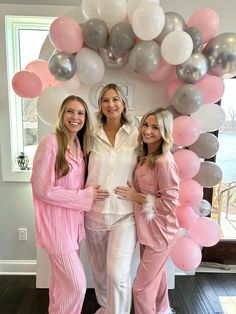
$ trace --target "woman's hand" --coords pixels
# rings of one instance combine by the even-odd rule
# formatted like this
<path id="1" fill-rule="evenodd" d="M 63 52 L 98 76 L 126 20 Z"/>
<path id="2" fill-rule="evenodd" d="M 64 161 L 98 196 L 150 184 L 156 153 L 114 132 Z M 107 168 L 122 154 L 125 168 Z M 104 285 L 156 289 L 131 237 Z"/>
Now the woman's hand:
<path id="1" fill-rule="evenodd" d="M 125 187 L 123 186 L 119 186 L 115 188 L 115 195 L 116 193 L 119 197 L 119 198 L 127 200 L 135 201 L 139 203 L 144 204 L 146 199 L 145 195 L 136 191 L 132 184 L 129 182 L 127 182 L 127 185 L 129 185 Z"/>
<path id="2" fill-rule="evenodd" d="M 99 199 L 99 201 L 104 200 L 110 196 L 110 193 L 106 190 L 104 190 L 100 189 L 100 186 L 93 186 L 94 190 L 94 201 L 98 201 Z"/>

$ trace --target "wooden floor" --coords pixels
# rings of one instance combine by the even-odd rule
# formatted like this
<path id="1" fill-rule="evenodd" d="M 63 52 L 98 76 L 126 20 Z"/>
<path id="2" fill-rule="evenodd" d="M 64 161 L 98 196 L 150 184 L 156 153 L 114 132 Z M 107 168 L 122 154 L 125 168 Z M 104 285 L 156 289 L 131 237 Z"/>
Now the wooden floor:
<path id="1" fill-rule="evenodd" d="M 175 309 L 177 314 L 204 314 L 219 313 L 236 314 L 236 274 L 230 273 L 196 273 L 196 276 L 176 276 L 175 290 L 169 290 L 169 295 L 171 304 Z M 35 276 L 18 276 L 2 275 L 0 278 L 0 314 L 46 314 L 48 305 L 48 289 L 35 289 Z M 82 314 L 93 314 L 98 307 L 93 289 L 88 289 L 86 295 L 85 301 Z"/>

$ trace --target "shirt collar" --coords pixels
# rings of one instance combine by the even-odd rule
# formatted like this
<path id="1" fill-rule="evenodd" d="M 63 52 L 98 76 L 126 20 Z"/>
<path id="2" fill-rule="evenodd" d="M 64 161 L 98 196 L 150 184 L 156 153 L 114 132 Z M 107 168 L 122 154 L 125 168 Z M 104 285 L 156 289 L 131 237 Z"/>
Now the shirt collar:
<path id="1" fill-rule="evenodd" d="M 120 129 L 120 130 L 124 130 L 128 135 L 135 127 L 136 129 L 135 123 L 132 121 L 131 123 L 127 123 L 122 125 Z M 95 128 L 94 134 L 97 135 L 102 135 L 104 133 L 103 126 L 104 125 L 100 124 Z"/>

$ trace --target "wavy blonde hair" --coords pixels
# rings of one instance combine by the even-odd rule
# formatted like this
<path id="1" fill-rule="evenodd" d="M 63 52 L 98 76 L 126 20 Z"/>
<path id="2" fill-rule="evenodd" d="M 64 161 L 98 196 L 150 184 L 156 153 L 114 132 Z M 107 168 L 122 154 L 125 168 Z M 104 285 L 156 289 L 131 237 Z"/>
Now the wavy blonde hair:
<path id="1" fill-rule="evenodd" d="M 78 131 L 77 136 L 79 140 L 82 152 L 84 153 L 85 162 L 87 162 L 87 159 L 90 143 L 92 132 L 92 125 L 89 113 L 87 104 L 85 102 L 80 96 L 70 95 L 63 101 L 59 110 L 58 115 L 57 125 L 55 131 L 58 145 L 58 149 L 56 159 L 55 166 L 56 178 L 60 178 L 68 174 L 71 168 L 70 163 L 66 159 L 66 154 L 68 143 L 69 134 L 67 129 L 64 124 L 64 116 L 67 104 L 72 101 L 77 101 L 82 104 L 85 110 L 85 121 L 84 125 L 81 130 Z"/>
<path id="2" fill-rule="evenodd" d="M 172 135 L 173 131 L 173 117 L 171 112 L 170 111 L 163 108 L 156 108 L 146 113 L 143 117 L 140 123 L 139 130 L 140 131 L 144 123 L 148 116 L 152 115 L 156 117 L 157 122 L 160 132 L 162 139 L 162 144 L 160 148 L 156 151 L 150 154 L 148 154 L 148 147 L 146 143 L 144 143 L 140 132 L 139 133 L 138 140 L 139 144 L 139 148 L 138 161 L 142 163 L 142 162 L 147 161 L 149 167 L 152 168 L 154 167 L 157 159 L 164 154 L 169 151 L 170 151 L 173 144 L 173 139 Z"/>
<path id="3" fill-rule="evenodd" d="M 122 124 L 125 124 L 130 123 L 130 120 L 127 114 L 127 108 L 128 102 L 127 104 L 127 99 L 121 87 L 118 85 L 114 83 L 111 83 L 104 86 L 101 91 L 98 98 L 98 104 L 99 110 L 97 113 L 97 118 L 100 123 L 104 125 L 106 122 L 106 117 L 103 113 L 101 108 L 101 104 L 102 98 L 105 92 L 111 89 L 115 90 L 117 92 L 118 96 L 122 102 L 124 106 L 124 109 L 121 115 L 121 120 Z"/>

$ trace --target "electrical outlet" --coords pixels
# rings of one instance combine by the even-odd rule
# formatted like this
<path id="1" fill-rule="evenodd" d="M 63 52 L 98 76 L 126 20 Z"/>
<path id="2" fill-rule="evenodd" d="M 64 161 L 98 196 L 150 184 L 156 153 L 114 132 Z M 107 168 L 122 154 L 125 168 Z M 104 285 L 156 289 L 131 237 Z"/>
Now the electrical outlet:
<path id="1" fill-rule="evenodd" d="M 18 228 L 18 237 L 19 241 L 27 241 L 27 228 Z"/>

